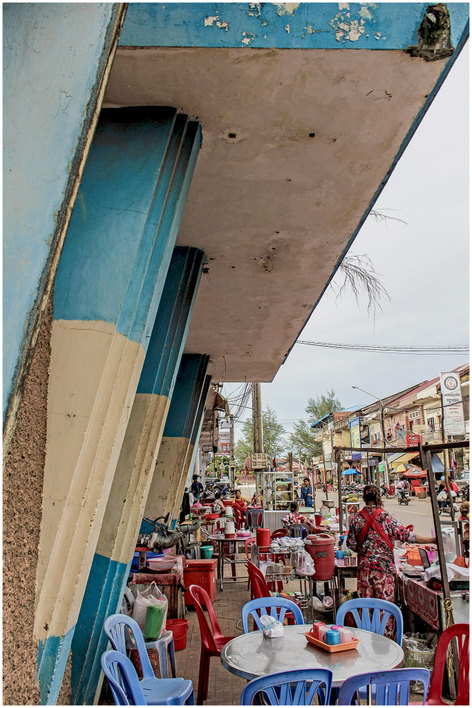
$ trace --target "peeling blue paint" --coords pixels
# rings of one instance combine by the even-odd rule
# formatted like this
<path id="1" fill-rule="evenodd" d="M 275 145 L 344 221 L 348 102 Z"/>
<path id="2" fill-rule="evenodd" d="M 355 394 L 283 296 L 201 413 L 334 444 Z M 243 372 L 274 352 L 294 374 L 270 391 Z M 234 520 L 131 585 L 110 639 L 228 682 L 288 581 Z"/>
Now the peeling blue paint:
<path id="1" fill-rule="evenodd" d="M 120 40 L 120 46 L 215 47 L 241 47 L 293 49 L 299 48 L 344 49 L 402 49 L 417 43 L 417 31 L 429 3 L 304 3 L 130 3 Z M 452 45 L 457 46 L 469 16 L 469 3 L 447 3 L 451 18 Z"/>

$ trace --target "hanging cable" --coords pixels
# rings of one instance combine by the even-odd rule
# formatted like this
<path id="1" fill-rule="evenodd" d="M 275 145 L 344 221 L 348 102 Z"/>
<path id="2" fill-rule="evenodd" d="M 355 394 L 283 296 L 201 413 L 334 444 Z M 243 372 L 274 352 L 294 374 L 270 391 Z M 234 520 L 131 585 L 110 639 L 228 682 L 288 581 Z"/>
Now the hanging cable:
<path id="1" fill-rule="evenodd" d="M 371 345 L 334 343 L 297 340 L 296 344 L 344 350 L 357 351 L 362 351 L 378 353 L 411 354 L 409 355 L 433 355 L 456 354 L 465 354 L 469 352 L 469 345 L 401 345 Z"/>

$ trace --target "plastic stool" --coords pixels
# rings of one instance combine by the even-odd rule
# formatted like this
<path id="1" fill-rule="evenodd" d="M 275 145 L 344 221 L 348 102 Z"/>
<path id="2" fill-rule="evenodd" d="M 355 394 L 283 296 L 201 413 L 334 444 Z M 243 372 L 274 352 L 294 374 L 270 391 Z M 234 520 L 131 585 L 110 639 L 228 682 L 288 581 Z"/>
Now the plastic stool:
<path id="1" fill-rule="evenodd" d="M 176 678 L 175 656 L 173 632 L 170 630 L 165 630 L 159 639 L 145 642 L 146 649 L 157 649 L 159 658 L 159 663 L 161 675 L 161 678 L 168 678 L 168 671 L 167 652 L 170 660 L 172 677 Z"/>

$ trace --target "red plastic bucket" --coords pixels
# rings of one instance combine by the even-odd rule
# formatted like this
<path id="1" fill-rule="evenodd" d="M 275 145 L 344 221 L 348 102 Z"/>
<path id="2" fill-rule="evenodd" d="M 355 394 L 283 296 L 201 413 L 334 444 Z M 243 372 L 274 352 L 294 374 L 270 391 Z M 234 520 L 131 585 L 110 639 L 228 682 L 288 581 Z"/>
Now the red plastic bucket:
<path id="1" fill-rule="evenodd" d="M 312 577 L 315 581 L 328 580 L 334 577 L 335 564 L 334 543 L 334 537 L 327 534 L 308 535 L 304 541 L 306 550 L 313 558 L 315 568 L 315 572 Z"/>
<path id="2" fill-rule="evenodd" d="M 166 630 L 170 630 L 173 632 L 174 644 L 174 648 L 176 651 L 185 649 L 187 641 L 187 635 L 188 621 L 184 619 L 168 619 L 166 622 Z"/>
<path id="3" fill-rule="evenodd" d="M 271 533 L 270 529 L 262 528 L 256 528 L 256 543 L 259 548 L 266 548 L 270 546 L 271 540 Z"/>

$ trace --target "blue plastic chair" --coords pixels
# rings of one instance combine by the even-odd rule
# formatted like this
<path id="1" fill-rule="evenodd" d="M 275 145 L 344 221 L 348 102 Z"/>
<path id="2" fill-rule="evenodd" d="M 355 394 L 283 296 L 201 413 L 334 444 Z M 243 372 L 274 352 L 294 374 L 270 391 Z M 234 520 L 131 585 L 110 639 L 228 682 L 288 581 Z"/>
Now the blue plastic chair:
<path id="1" fill-rule="evenodd" d="M 370 631 L 384 636 L 385 627 L 390 616 L 394 617 L 396 624 L 396 641 L 401 647 L 403 634 L 403 619 L 400 608 L 388 601 L 375 598 L 359 598 L 343 602 L 337 611 L 335 624 L 343 626 L 345 617 L 350 611 L 358 628 Z"/>
<path id="2" fill-rule="evenodd" d="M 121 652 L 116 650 L 109 650 L 101 655 L 101 665 L 110 686 L 114 700 L 116 705 L 182 705 L 188 700 L 189 705 L 194 705 L 194 698 L 192 682 L 181 679 L 146 679 L 140 682 L 133 664 L 129 658 Z"/>
<path id="3" fill-rule="evenodd" d="M 316 695 L 318 695 L 318 705 L 328 705 L 331 691 L 332 671 L 325 669 L 298 669 L 265 675 L 251 680 L 244 688 L 241 695 L 241 705 L 252 705 L 256 696 L 259 704 L 266 703 L 273 705 L 311 705 Z"/>
<path id="4" fill-rule="evenodd" d="M 421 682 L 424 688 L 423 705 L 427 697 L 430 680 L 430 673 L 428 669 L 420 668 L 407 668 L 405 669 L 396 669 L 384 672 L 365 673 L 350 677 L 341 685 L 337 699 L 337 704 L 345 706 L 351 705 L 353 699 L 358 691 L 368 695 L 370 689 L 369 705 L 409 705 L 410 682 Z"/>
<path id="5" fill-rule="evenodd" d="M 287 612 L 291 612 L 295 618 L 295 624 L 304 624 L 304 620 L 302 612 L 296 603 L 286 598 L 276 597 L 265 597 L 261 598 L 256 598 L 245 603 L 242 608 L 242 621 L 244 634 L 248 632 L 248 619 L 251 614 L 254 619 L 259 630 L 263 628 L 259 618 L 263 615 L 269 615 L 282 622 Z"/>
<path id="6" fill-rule="evenodd" d="M 194 704 L 192 681 L 181 678 L 156 678 L 146 648 L 145 641 L 138 623 L 129 616 L 120 614 L 114 614 L 105 619 L 104 630 L 114 649 L 123 655 L 127 655 L 126 638 L 126 628 L 132 634 L 138 653 L 141 665 L 143 677 L 137 679 L 146 699 L 146 703 L 150 705 L 166 703 L 162 699 L 162 691 L 165 685 L 160 682 L 169 682 L 165 690 L 171 690 L 173 685 L 173 691 L 179 699 L 183 691 L 186 697 L 192 694 L 189 703 Z M 184 703 L 186 699 L 182 701 L 177 700 L 173 703 Z"/>
<path id="7" fill-rule="evenodd" d="M 172 676 L 176 678 L 175 657 L 173 635 L 171 631 L 164 632 L 160 639 L 153 641 L 146 642 L 143 637 L 141 630 L 137 622 L 128 616 L 123 614 L 113 614 L 106 619 L 104 625 L 104 630 L 110 641 L 114 649 L 115 649 L 127 655 L 126 633 L 133 635 L 135 644 L 138 651 L 140 661 L 142 666 L 143 678 L 155 676 L 149 658 L 147 648 L 156 648 L 158 652 L 160 672 L 161 678 L 168 678 L 167 661 L 166 649 L 168 651 L 171 665 Z"/>

